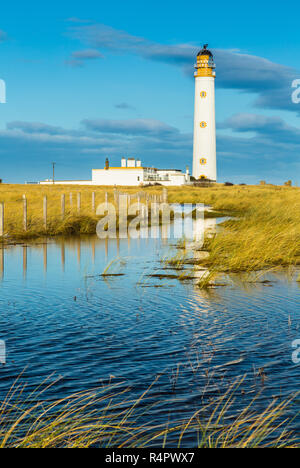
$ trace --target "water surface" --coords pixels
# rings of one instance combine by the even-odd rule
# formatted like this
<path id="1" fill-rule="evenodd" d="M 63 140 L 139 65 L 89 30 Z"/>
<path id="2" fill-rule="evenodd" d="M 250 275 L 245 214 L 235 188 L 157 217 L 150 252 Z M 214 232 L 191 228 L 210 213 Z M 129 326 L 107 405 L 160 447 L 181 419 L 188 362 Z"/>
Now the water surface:
<path id="1" fill-rule="evenodd" d="M 292 341 L 299 337 L 300 300 L 299 287 L 294 280 L 290 281 L 283 275 L 277 274 L 273 283 L 239 287 L 230 281 L 228 286 L 206 291 L 200 291 L 195 282 L 153 278 L 149 275 L 155 272 L 175 273 L 164 269 L 160 259 L 171 254 L 173 242 L 160 239 L 112 240 L 105 241 L 93 236 L 79 239 L 58 239 L 25 246 L 21 245 L 6 248 L 1 256 L 0 307 L 0 338 L 7 342 L 7 365 L 0 367 L 0 395 L 4 396 L 15 379 L 24 368 L 28 392 L 53 372 L 64 377 L 50 391 L 51 397 L 58 398 L 73 392 L 92 388 L 111 379 L 131 386 L 132 397 L 139 395 L 160 375 L 153 394 L 159 399 L 173 397 L 170 406 L 160 402 L 152 415 L 156 423 L 164 422 L 171 407 L 173 417 L 182 418 L 193 413 L 201 404 L 203 395 L 207 398 L 218 394 L 237 378 L 246 375 L 235 408 L 236 413 L 249 402 L 258 391 L 262 392 L 255 405 L 259 412 L 273 396 L 285 397 L 298 390 L 300 367 L 292 362 Z M 99 276 L 111 262 L 109 272 L 125 275 L 105 278 Z M 292 426 L 299 431 L 300 419 L 296 418 Z"/>

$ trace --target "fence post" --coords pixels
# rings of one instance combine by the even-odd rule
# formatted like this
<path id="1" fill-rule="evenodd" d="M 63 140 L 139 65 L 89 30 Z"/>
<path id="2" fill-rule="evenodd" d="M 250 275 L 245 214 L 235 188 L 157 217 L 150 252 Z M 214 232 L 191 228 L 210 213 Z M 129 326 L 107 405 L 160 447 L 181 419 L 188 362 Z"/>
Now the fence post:
<path id="1" fill-rule="evenodd" d="M 149 204 L 147 198 L 145 202 L 144 213 L 144 218 L 147 218 L 148 217 L 149 209 Z"/>
<path id="2" fill-rule="evenodd" d="M 24 231 L 27 231 L 27 201 L 25 193 L 23 196 L 23 225 Z"/>
<path id="3" fill-rule="evenodd" d="M 105 209 L 108 210 L 108 194 L 109 193 L 105 192 Z"/>
<path id="4" fill-rule="evenodd" d="M 92 211 L 95 212 L 95 192 L 92 192 Z"/>
<path id="5" fill-rule="evenodd" d="M 168 203 L 168 192 L 166 188 L 164 188 L 163 191 L 163 203 Z"/>
<path id="6" fill-rule="evenodd" d="M 0 204 L 0 237 L 3 237 L 4 235 L 4 204 L 2 201 Z"/>
<path id="7" fill-rule="evenodd" d="M 44 224 L 44 228 L 47 229 L 47 196 L 44 196 L 43 205 L 43 212 Z"/>
<path id="8" fill-rule="evenodd" d="M 70 208 L 72 208 L 73 202 L 73 195 L 74 194 L 70 193 Z"/>
<path id="9" fill-rule="evenodd" d="M 78 213 L 80 212 L 81 208 L 81 194 L 82 193 L 78 192 L 77 197 L 77 207 Z"/>
<path id="10" fill-rule="evenodd" d="M 153 196 L 154 202 L 153 201 L 154 207 L 154 216 L 157 217 L 155 216 L 159 215 L 159 206 L 158 202 L 157 198 L 158 199 L 157 195 L 155 195 Z M 159 223 L 159 218 L 158 221 Z"/>
<path id="11" fill-rule="evenodd" d="M 61 214 L 63 220 L 65 216 L 65 194 L 62 194 L 61 199 Z"/>

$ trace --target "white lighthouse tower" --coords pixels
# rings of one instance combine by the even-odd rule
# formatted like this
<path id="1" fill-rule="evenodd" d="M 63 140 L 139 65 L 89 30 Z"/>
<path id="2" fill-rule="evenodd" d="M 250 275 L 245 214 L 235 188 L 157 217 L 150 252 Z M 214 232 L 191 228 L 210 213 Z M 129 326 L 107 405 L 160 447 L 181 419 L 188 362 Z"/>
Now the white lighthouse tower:
<path id="1" fill-rule="evenodd" d="M 194 124 L 193 170 L 193 175 L 196 179 L 216 181 L 217 177 L 216 160 L 216 140 L 215 117 L 215 66 L 212 53 L 207 48 L 207 43 L 197 55 L 197 62 L 195 66 L 195 101 Z"/>

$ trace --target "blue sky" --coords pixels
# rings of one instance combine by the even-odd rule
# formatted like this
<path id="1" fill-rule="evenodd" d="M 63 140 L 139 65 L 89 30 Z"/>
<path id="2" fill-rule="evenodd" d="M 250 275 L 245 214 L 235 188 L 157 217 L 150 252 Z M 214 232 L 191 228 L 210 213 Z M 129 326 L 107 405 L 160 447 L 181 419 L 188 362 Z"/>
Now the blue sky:
<path id="1" fill-rule="evenodd" d="M 0 104 L 0 177 L 6 182 L 20 182 L 44 179 L 51 176 L 51 162 L 56 161 L 57 178 L 90 179 L 92 168 L 102 167 L 108 155 L 112 164 L 118 166 L 121 156 L 138 156 L 147 165 L 182 168 L 192 163 L 193 102 L 194 96 L 193 67 L 195 55 L 203 43 L 208 43 L 215 56 L 217 77 L 216 104 L 218 171 L 220 181 L 256 183 L 263 178 L 277 184 L 289 179 L 300 184 L 300 133 L 299 120 L 300 106 L 291 102 L 292 81 L 300 77 L 300 38 L 298 27 L 300 5 L 287 1 L 283 5 L 254 1 L 247 5 L 237 2 L 216 2 L 208 4 L 187 0 L 183 2 L 166 0 L 147 3 L 138 1 L 86 2 L 54 0 L 49 5 L 30 0 L 26 2 L 11 2 L 1 6 L 0 25 L 0 79 L 5 80 L 7 88 L 7 104 Z"/>

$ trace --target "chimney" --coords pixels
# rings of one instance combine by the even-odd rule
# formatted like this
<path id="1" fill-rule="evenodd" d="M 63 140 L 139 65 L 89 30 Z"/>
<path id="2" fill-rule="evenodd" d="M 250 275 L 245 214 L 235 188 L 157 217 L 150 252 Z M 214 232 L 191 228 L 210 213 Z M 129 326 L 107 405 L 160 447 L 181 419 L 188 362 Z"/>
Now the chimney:
<path id="1" fill-rule="evenodd" d="M 108 158 L 106 158 L 105 165 L 105 169 L 108 170 L 109 168 L 109 162 Z"/>
<path id="2" fill-rule="evenodd" d="M 126 158 L 124 157 L 122 157 L 121 162 L 121 167 L 126 167 Z"/>
<path id="3" fill-rule="evenodd" d="M 136 167 L 141 167 L 141 160 L 139 159 L 137 160 L 136 161 Z"/>
<path id="4" fill-rule="evenodd" d="M 129 158 L 127 161 L 127 167 L 136 167 L 135 163 L 135 159 L 133 158 Z"/>

